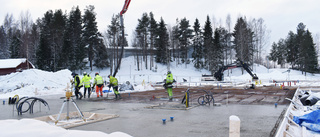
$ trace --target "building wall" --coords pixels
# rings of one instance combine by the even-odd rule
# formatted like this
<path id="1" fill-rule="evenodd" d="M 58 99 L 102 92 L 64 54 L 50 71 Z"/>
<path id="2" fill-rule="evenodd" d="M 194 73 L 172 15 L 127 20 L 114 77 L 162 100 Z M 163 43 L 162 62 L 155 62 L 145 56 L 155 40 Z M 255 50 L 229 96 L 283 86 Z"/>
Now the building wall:
<path id="1" fill-rule="evenodd" d="M 33 66 L 30 62 L 26 61 L 26 62 L 21 63 L 15 68 L 8 68 L 0 69 L 0 75 L 5 75 L 15 72 L 22 72 L 20 71 L 28 69 L 33 68 Z"/>

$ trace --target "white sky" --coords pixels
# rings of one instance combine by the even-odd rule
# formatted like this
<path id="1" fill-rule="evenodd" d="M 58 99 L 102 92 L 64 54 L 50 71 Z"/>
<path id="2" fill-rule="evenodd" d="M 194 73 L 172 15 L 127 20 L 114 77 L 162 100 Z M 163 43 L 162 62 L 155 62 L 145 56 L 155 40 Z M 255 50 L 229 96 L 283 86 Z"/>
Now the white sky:
<path id="1" fill-rule="evenodd" d="M 271 31 L 270 38 L 270 44 L 275 41 L 277 42 L 280 38 L 285 38 L 290 30 L 296 32 L 296 28 L 299 23 L 303 22 L 313 35 L 320 34 L 320 20 L 319 16 L 320 10 L 319 6 L 320 2 L 319 0 L 196 0 L 132 0 L 125 16 L 125 22 L 126 32 L 128 35 L 129 42 L 131 42 L 131 36 L 138 22 L 144 12 L 153 12 L 157 21 L 160 21 L 160 17 L 163 17 L 165 23 L 173 26 L 175 23 L 177 18 L 181 19 L 185 17 L 189 20 L 190 25 L 193 26 L 196 17 L 199 19 L 201 26 L 203 26 L 208 14 L 211 19 L 215 18 L 216 22 L 221 22 L 224 27 L 225 25 L 225 21 L 228 14 L 230 14 L 232 19 L 232 25 L 234 25 L 239 15 L 248 17 L 246 19 L 257 18 L 263 18 L 267 27 L 267 29 Z M 2 24 L 5 16 L 7 13 L 12 14 L 17 21 L 22 11 L 23 12 L 29 11 L 33 20 L 43 16 L 46 11 L 60 9 L 69 13 L 72 7 L 78 5 L 83 13 L 83 12 L 87 5 L 94 5 L 96 9 L 98 26 L 100 32 L 104 32 L 109 24 L 113 14 L 118 14 L 122 8 L 125 0 L 0 0 L 0 23 Z"/>

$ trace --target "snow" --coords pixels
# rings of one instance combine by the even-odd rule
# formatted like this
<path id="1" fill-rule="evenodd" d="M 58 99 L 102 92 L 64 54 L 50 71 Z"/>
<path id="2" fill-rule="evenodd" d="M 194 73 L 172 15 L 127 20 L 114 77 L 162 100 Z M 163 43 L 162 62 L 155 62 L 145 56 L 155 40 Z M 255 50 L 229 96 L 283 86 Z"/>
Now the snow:
<path id="1" fill-rule="evenodd" d="M 27 62 L 26 61 L 26 59 L 24 58 L 20 58 L 18 59 L 1 59 L 0 62 L 0 69 L 7 68 L 15 68 L 21 63 Z"/>
<path id="2" fill-rule="evenodd" d="M 68 136 L 85 137 L 93 136 L 100 137 L 131 137 L 131 136 L 125 133 L 121 132 L 114 132 L 110 134 L 108 134 L 98 131 L 91 131 L 71 130 L 67 130 L 63 128 L 55 126 L 53 126 L 45 122 L 37 120 L 31 119 L 24 119 L 18 120 L 12 119 L 9 119 L 5 120 L 0 120 L 0 125 L 4 125 L 6 126 L 1 126 L 0 130 L 1 136 L 7 137 L 12 136 L 19 136 L 23 135 L 25 137 L 70 137 Z"/>
<path id="3" fill-rule="evenodd" d="M 4 76 L 0 76 L 0 99 L 6 100 L 18 94 L 20 98 L 25 96 L 34 97 L 38 97 L 57 94 L 64 95 L 68 84 L 70 84 L 70 80 L 72 79 L 70 70 L 63 70 L 55 72 L 49 72 L 36 69 L 31 69 L 20 72 L 12 73 Z M 26 136 L 39 136 L 38 131 L 46 131 L 40 136 L 55 136 L 56 137 L 73 135 L 78 136 L 108 136 L 112 137 L 123 136 L 131 136 L 121 132 L 117 132 L 109 134 L 93 131 L 87 131 L 67 130 L 52 126 L 46 123 L 30 119 L 15 120 L 9 119 L 7 120 L 0 120 L 0 125 L 7 125 L 0 128 L 1 136 L 13 136 L 22 134 Z M 120 84 L 129 81 L 134 87 L 135 91 L 123 91 L 126 92 L 139 92 L 149 90 L 153 90 L 155 85 L 165 79 L 167 70 L 167 66 L 165 65 L 158 64 L 152 68 L 145 69 L 144 63 L 140 68 L 143 71 L 137 71 L 136 63 L 133 57 L 122 58 L 122 65 L 116 77 L 119 81 Z M 192 64 L 184 65 L 186 64 L 179 65 L 175 62 L 170 63 L 170 70 L 177 82 L 177 85 L 186 85 L 193 86 L 201 84 L 207 85 L 211 84 L 224 86 L 224 84 L 231 83 L 235 86 L 240 86 L 242 83 L 247 84 L 251 82 L 251 76 L 246 72 L 242 73 L 241 68 L 235 68 L 231 70 L 224 71 L 224 82 L 201 82 L 201 74 L 210 74 L 210 72 L 206 70 L 198 70 L 193 67 Z M 262 85 L 274 85 L 273 80 L 280 81 L 284 83 L 288 81 L 296 82 L 296 86 L 318 86 L 320 83 L 320 75 L 307 73 L 305 77 L 300 71 L 293 70 L 287 71 L 289 69 L 268 69 L 261 65 L 253 65 L 253 72 L 257 74 Z M 92 71 L 86 70 L 77 72 L 81 78 L 84 71 L 85 71 L 93 77 L 96 72 L 99 72 L 102 77 L 107 81 L 110 80 L 105 77 L 110 74 L 110 69 L 98 70 L 97 69 Z M 183 78 L 188 81 L 184 83 Z M 11 131 L 15 128 L 14 132 Z"/>
<path id="4" fill-rule="evenodd" d="M 238 116 L 232 115 L 229 117 L 229 120 L 234 121 L 240 121 L 240 118 Z"/>

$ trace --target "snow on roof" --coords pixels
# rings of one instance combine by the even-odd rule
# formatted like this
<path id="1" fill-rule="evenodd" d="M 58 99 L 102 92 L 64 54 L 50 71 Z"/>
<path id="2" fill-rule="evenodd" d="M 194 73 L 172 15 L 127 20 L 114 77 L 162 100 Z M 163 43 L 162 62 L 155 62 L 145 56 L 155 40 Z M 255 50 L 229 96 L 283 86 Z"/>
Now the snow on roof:
<path id="1" fill-rule="evenodd" d="M 22 63 L 26 62 L 26 58 L 20 58 L 16 59 L 0 59 L 0 69 L 9 68 L 15 68 Z"/>

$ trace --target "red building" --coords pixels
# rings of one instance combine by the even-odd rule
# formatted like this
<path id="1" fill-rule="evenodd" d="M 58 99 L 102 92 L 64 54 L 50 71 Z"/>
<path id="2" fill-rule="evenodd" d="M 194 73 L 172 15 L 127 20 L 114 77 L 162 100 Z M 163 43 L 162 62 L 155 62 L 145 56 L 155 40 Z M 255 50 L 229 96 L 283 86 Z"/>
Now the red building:
<path id="1" fill-rule="evenodd" d="M 34 68 L 33 64 L 30 62 L 25 58 L 20 58 L 16 59 L 0 59 L 0 75 L 4 75 L 9 74 L 13 72 L 21 72 L 22 70 L 31 69 L 29 68 Z"/>

